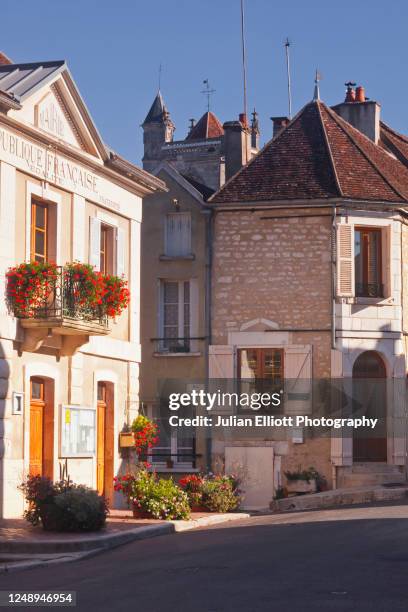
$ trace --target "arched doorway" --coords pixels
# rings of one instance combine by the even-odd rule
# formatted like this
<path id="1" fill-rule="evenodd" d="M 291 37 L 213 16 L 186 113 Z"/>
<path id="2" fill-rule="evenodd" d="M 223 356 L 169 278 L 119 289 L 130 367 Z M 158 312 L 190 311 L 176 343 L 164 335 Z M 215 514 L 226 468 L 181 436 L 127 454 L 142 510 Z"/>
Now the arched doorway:
<path id="1" fill-rule="evenodd" d="M 100 495 L 104 495 L 111 503 L 113 494 L 114 462 L 114 387 L 112 383 L 100 381 L 97 386 L 97 489 Z"/>
<path id="2" fill-rule="evenodd" d="M 366 429 L 353 429 L 353 462 L 387 462 L 387 453 L 386 416 L 387 412 L 386 403 L 386 370 L 384 362 L 380 355 L 374 351 L 366 351 L 359 355 L 353 366 L 353 417 L 364 416 L 368 418 L 377 418 L 378 422 L 374 430 Z"/>
<path id="3" fill-rule="evenodd" d="M 36 475 L 45 476 L 53 480 L 54 444 L 54 384 L 52 380 L 38 377 L 30 377 L 30 411 L 29 466 L 29 474 L 34 476 Z"/>

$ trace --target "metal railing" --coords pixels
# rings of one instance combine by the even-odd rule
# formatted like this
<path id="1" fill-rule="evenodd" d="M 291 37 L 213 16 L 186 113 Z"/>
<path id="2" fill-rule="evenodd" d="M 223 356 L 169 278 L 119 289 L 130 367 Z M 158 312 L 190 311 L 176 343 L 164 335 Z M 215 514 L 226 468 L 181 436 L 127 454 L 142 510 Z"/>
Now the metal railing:
<path id="1" fill-rule="evenodd" d="M 356 297 L 384 297 L 384 291 L 383 284 L 377 283 L 356 283 Z"/>
<path id="2" fill-rule="evenodd" d="M 48 280 L 49 286 L 42 299 L 37 299 L 35 305 L 30 307 L 30 315 L 22 314 L 18 309 L 14 309 L 14 315 L 21 318 L 40 319 L 55 319 L 70 318 L 83 321 L 96 322 L 107 327 L 108 323 L 107 316 L 103 314 L 100 306 L 93 304 L 89 297 L 87 300 L 87 288 L 83 279 L 75 279 L 73 274 L 69 269 L 62 266 L 58 266 L 56 276 L 52 275 Z"/>
<path id="3" fill-rule="evenodd" d="M 188 353 L 192 352 L 192 347 L 194 347 L 194 341 L 202 341 L 206 339 L 205 337 L 163 337 L 161 338 L 151 338 L 151 341 L 156 343 L 156 352 L 164 353 Z"/>

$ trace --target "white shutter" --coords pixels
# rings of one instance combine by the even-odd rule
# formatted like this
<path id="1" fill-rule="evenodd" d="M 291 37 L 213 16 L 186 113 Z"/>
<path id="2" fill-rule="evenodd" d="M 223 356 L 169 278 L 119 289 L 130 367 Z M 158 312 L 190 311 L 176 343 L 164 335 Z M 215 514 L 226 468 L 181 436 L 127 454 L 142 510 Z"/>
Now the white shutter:
<path id="1" fill-rule="evenodd" d="M 90 227 L 89 250 L 89 263 L 94 266 L 97 271 L 100 267 L 100 251 L 101 229 L 101 220 L 95 217 L 90 217 Z"/>
<path id="2" fill-rule="evenodd" d="M 352 297 L 354 293 L 354 239 L 353 226 L 348 224 L 339 224 L 337 227 L 337 292 L 339 296 L 347 296 Z"/>
<path id="3" fill-rule="evenodd" d="M 229 345 L 209 345 L 209 379 L 234 379 L 234 362 L 233 347 Z"/>
<path id="4" fill-rule="evenodd" d="M 312 407 L 312 345 L 305 345 L 303 346 L 290 346 L 285 349 L 284 362 L 284 374 L 285 384 L 284 388 L 285 398 L 285 414 L 310 414 Z"/>
<path id="5" fill-rule="evenodd" d="M 116 230 L 116 272 L 117 276 L 122 277 L 125 273 L 125 233 L 123 229 L 118 227 Z"/>

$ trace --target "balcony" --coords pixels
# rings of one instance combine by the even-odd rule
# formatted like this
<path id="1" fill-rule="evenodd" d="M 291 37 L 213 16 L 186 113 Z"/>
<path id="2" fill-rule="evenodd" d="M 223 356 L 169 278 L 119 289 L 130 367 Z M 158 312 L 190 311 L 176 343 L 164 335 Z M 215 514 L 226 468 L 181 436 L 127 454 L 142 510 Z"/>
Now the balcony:
<path id="1" fill-rule="evenodd" d="M 151 341 L 155 343 L 154 356 L 197 356 L 201 354 L 199 350 L 199 342 L 204 341 L 206 337 L 165 337 L 161 338 L 151 338 Z"/>
<path id="2" fill-rule="evenodd" d="M 117 316 L 127 305 L 129 297 L 126 282 L 117 277 L 102 275 L 86 264 L 73 263 L 62 267 L 54 264 L 30 262 L 10 269 L 7 275 L 6 298 L 10 314 L 19 319 L 24 335 L 20 350 L 33 352 L 39 349 L 48 338 L 60 336 L 59 355 L 73 355 L 79 347 L 88 342 L 90 336 L 102 336 L 110 333 L 109 316 Z"/>
<path id="3" fill-rule="evenodd" d="M 384 298 L 384 289 L 382 284 L 378 283 L 364 283 L 356 282 L 356 297 L 379 298 Z"/>

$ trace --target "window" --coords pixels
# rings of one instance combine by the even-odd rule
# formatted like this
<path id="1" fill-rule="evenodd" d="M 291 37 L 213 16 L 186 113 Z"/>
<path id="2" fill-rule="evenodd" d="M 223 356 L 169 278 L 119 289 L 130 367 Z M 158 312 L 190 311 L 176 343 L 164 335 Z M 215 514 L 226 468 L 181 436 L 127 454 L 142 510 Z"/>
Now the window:
<path id="1" fill-rule="evenodd" d="M 125 248 L 126 233 L 124 229 L 107 223 L 102 223 L 98 217 L 90 217 L 89 236 L 89 262 L 95 269 L 100 271 L 105 274 L 115 274 L 121 277 L 125 272 L 126 256 L 127 256 Z"/>
<path id="2" fill-rule="evenodd" d="M 160 351 L 177 352 L 190 352 L 190 281 L 162 281 L 161 290 L 161 315 L 162 325 L 160 347 Z"/>
<path id="3" fill-rule="evenodd" d="M 254 392 L 269 392 L 276 389 L 280 390 L 283 384 L 284 375 L 283 368 L 283 349 L 270 348 L 266 349 L 256 348 L 249 348 L 238 350 L 238 376 L 241 381 L 241 392 L 251 393 Z M 243 386 L 247 387 L 244 391 Z"/>
<path id="4" fill-rule="evenodd" d="M 166 216 L 165 237 L 165 254 L 168 256 L 181 257 L 191 255 L 191 217 L 190 213 L 182 213 L 170 213 Z"/>
<path id="5" fill-rule="evenodd" d="M 384 292 L 382 282 L 381 269 L 382 265 L 381 258 L 381 253 L 382 249 L 381 242 L 381 229 L 363 228 L 355 228 L 354 239 L 355 284 L 355 295 L 358 297 L 383 297 Z"/>
<path id="6" fill-rule="evenodd" d="M 170 412 L 166 402 L 163 402 L 159 405 L 153 406 L 150 411 L 150 417 L 155 421 L 158 426 L 159 445 L 154 447 L 149 454 L 149 458 L 152 463 L 156 465 L 164 465 L 178 467 L 195 467 L 196 454 L 195 439 L 195 428 L 183 426 L 181 427 L 171 427 L 169 424 L 169 416 Z M 183 412 L 183 416 L 192 417 L 192 411 L 186 407 Z"/>
<path id="7" fill-rule="evenodd" d="M 100 234 L 100 248 L 99 267 L 99 271 L 105 274 L 112 274 L 114 265 L 113 266 L 114 238 L 114 228 L 110 226 L 102 224 Z"/>
<path id="8" fill-rule="evenodd" d="M 31 229 L 30 252 L 30 257 L 31 261 L 46 262 L 48 257 L 48 208 L 47 204 L 34 201 L 31 204 Z"/>

